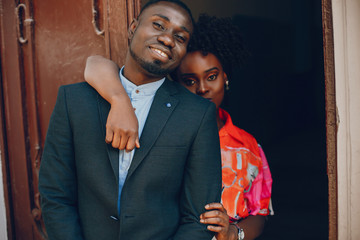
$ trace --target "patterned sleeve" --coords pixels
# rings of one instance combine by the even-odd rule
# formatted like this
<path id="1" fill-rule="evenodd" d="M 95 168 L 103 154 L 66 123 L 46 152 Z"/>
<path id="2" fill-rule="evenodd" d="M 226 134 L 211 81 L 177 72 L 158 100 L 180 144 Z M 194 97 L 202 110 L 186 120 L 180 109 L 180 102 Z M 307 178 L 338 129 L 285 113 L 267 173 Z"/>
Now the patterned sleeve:
<path id="1" fill-rule="evenodd" d="M 272 179 L 271 174 L 267 160 L 263 150 L 259 144 L 260 153 L 262 164 L 262 171 L 258 171 L 260 172 L 253 182 L 250 191 L 245 193 L 244 197 L 246 200 L 249 215 L 261 215 L 265 216 L 269 215 L 273 215 L 273 210 L 271 204 Z"/>

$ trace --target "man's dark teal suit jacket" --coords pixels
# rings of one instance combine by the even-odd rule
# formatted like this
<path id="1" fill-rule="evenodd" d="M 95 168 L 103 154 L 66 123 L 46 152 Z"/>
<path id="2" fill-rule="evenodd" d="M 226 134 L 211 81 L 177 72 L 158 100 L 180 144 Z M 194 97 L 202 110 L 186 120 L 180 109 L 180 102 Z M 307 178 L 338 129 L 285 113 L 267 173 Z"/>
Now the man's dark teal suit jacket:
<path id="1" fill-rule="evenodd" d="M 221 188 L 221 162 L 215 105 L 207 100 L 193 94 L 177 83 L 166 80 L 156 93 L 140 141 L 141 147 L 136 150 L 121 195 L 121 213 L 118 217 L 117 205 L 119 170 L 119 150 L 105 143 L 105 126 L 110 106 L 95 90 L 85 83 L 74 84 L 60 87 L 56 104 L 49 124 L 39 176 L 39 189 L 41 196 L 42 212 L 49 239 L 69 240 L 76 239 L 101 240 L 144 240 L 181 239 L 188 240 L 211 239 L 213 234 L 207 230 L 204 224 L 199 223 L 199 215 L 205 211 L 204 206 L 208 203 L 220 200 Z"/>

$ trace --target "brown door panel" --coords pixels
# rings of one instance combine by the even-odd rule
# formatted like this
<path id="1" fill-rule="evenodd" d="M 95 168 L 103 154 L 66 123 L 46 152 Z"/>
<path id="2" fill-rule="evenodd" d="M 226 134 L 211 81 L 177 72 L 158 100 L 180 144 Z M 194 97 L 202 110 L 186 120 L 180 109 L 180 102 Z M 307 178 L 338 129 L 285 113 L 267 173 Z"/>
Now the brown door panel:
<path id="1" fill-rule="evenodd" d="M 36 67 L 37 91 L 37 95 L 40 125 L 43 126 L 41 130 L 41 139 L 44 140 L 50 116 L 55 103 L 58 88 L 62 85 L 67 84 L 84 81 L 83 74 L 86 58 L 90 55 L 98 54 L 105 55 L 106 53 L 105 38 L 101 35 L 97 35 L 93 28 L 92 19 L 92 4 L 91 0 L 65 1 L 50 0 L 52 1 L 34 0 L 35 38 L 34 43 Z"/>

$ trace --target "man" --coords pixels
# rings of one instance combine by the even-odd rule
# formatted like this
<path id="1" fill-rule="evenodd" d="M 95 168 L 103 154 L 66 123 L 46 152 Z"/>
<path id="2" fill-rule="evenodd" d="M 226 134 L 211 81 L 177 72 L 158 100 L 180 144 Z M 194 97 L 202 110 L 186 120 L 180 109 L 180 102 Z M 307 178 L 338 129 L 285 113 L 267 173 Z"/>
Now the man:
<path id="1" fill-rule="evenodd" d="M 41 196 L 42 212 L 49 239 L 107 239 L 136 240 L 147 239 L 211 239 L 212 235 L 199 220 L 199 216 L 203 211 L 206 204 L 220 200 L 221 178 L 221 169 L 218 132 L 215 116 L 215 105 L 191 93 L 176 83 L 164 79 L 165 75 L 177 67 L 186 53 L 187 44 L 193 29 L 191 13 L 183 3 L 174 0 L 170 1 L 155 0 L 144 6 L 139 18 L 132 22 L 129 29 L 130 46 L 126 57 L 125 64 L 120 73 L 122 82 L 131 98 L 139 122 L 140 148 L 130 152 L 113 148 L 104 142 L 106 119 L 109 113 L 109 104 L 93 89 L 85 83 L 62 86 L 59 90 L 57 102 L 50 120 L 39 177 L 39 189 Z"/>

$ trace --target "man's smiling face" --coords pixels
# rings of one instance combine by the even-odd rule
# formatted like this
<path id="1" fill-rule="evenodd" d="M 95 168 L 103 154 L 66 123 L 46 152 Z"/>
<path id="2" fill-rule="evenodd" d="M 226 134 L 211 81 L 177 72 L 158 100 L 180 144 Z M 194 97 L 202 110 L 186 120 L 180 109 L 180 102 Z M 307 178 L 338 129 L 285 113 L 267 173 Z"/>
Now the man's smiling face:
<path id="1" fill-rule="evenodd" d="M 174 3 L 168 2 L 159 2 L 150 6 L 143 11 L 138 20 L 133 21 L 129 29 L 130 44 L 129 51 L 131 56 L 136 64 L 137 64 L 149 74 L 153 76 L 164 76 L 173 71 L 180 63 L 186 53 L 187 47 L 193 28 L 191 19 L 186 10 Z"/>

